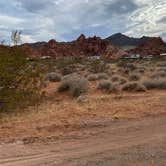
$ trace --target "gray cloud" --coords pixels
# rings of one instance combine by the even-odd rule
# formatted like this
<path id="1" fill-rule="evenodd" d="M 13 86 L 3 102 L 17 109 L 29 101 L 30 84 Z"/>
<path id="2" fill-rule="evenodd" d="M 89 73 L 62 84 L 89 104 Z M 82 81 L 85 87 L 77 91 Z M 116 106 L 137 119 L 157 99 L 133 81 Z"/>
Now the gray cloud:
<path id="1" fill-rule="evenodd" d="M 90 35 L 94 34 L 98 34 L 102 37 L 106 37 L 106 35 L 110 35 L 116 32 L 123 32 L 128 35 L 135 36 L 139 37 L 143 35 L 158 36 L 165 33 L 166 28 L 165 21 L 165 17 L 166 13 L 164 9 L 166 8 L 166 2 L 163 0 L 92 0 L 34 0 L 12 0 L 12 2 L 9 0 L 1 0 L 0 5 L 0 9 L 6 2 L 6 6 L 10 7 L 10 13 L 13 5 L 13 11 L 14 15 L 8 13 L 7 11 L 5 16 L 0 13 L 0 21 L 4 28 L 9 29 L 7 30 L 16 28 L 22 30 L 25 38 L 30 41 L 44 40 L 48 40 L 51 38 L 55 38 L 58 40 L 67 40 L 76 34 L 83 32 L 90 36 Z"/>
<path id="2" fill-rule="evenodd" d="M 158 22 L 159 23 L 165 23 L 166 25 L 166 16 L 162 17 Z"/>

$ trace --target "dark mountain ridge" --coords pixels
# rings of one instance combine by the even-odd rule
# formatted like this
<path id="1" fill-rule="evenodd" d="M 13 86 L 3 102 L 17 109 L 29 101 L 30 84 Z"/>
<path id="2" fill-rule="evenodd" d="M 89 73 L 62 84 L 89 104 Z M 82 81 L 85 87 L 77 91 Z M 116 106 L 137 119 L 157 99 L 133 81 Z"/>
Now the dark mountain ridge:
<path id="1" fill-rule="evenodd" d="M 140 38 L 137 38 L 129 37 L 125 35 L 120 33 L 115 33 L 117 34 L 114 34 L 111 36 L 107 38 L 106 38 L 109 42 L 111 45 L 119 47 L 130 46 L 134 46 L 136 47 L 146 42 L 150 39 L 152 38 L 150 37 L 144 36 Z"/>

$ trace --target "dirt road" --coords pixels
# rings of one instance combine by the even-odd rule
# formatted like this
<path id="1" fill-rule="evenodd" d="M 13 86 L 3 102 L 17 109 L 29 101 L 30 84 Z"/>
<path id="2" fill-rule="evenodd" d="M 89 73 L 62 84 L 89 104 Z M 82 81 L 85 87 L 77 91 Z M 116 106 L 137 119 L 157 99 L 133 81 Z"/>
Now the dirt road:
<path id="1" fill-rule="evenodd" d="M 46 141 L 42 141 L 36 142 L 32 144 L 23 144 L 22 142 L 18 142 L 11 144 L 0 144 L 0 166 L 57 166 L 61 165 L 72 166 L 127 166 L 166 166 L 166 115 L 161 115 L 157 117 L 150 117 L 139 120 L 130 120 L 112 121 L 101 123 L 94 124 L 86 127 L 82 129 L 78 134 L 78 132 L 67 137 L 62 139 L 54 139 Z"/>

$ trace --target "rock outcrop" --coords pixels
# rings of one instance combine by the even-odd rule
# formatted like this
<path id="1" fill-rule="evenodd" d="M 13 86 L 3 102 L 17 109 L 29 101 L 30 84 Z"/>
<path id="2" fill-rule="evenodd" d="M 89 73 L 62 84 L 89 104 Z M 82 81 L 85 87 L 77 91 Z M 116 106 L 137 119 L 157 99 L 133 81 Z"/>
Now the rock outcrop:
<path id="1" fill-rule="evenodd" d="M 134 49 L 132 49 L 128 51 L 129 53 L 138 54 L 146 56 L 151 55 L 159 55 L 163 53 L 166 53 L 166 43 L 164 43 L 162 39 L 159 37 L 153 37 L 143 44 L 142 44 L 138 47 Z"/>
<path id="2" fill-rule="evenodd" d="M 77 40 L 70 43 L 64 42 L 58 42 L 52 39 L 47 43 L 36 49 L 35 49 L 40 55 L 41 56 L 49 56 L 55 58 L 73 56 L 78 57 L 82 57 L 98 55 L 103 55 L 106 50 L 109 44 L 107 40 L 104 40 L 100 38 L 95 36 L 90 38 L 86 38 L 83 34 L 77 38 Z"/>

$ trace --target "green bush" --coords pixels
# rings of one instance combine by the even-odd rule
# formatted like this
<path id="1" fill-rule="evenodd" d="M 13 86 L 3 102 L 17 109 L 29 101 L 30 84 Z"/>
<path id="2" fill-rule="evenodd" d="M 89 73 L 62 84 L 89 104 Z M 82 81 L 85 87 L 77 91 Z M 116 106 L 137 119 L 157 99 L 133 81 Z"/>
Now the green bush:
<path id="1" fill-rule="evenodd" d="M 31 62 L 26 61 L 26 56 L 24 52 L 20 49 L 16 47 L 12 48 L 6 47 L 3 48 L 0 48 L 0 98 L 0 112 L 5 111 L 13 110 L 15 108 L 19 107 L 23 107 L 36 102 L 39 98 L 40 94 L 41 82 L 40 69 Z"/>

